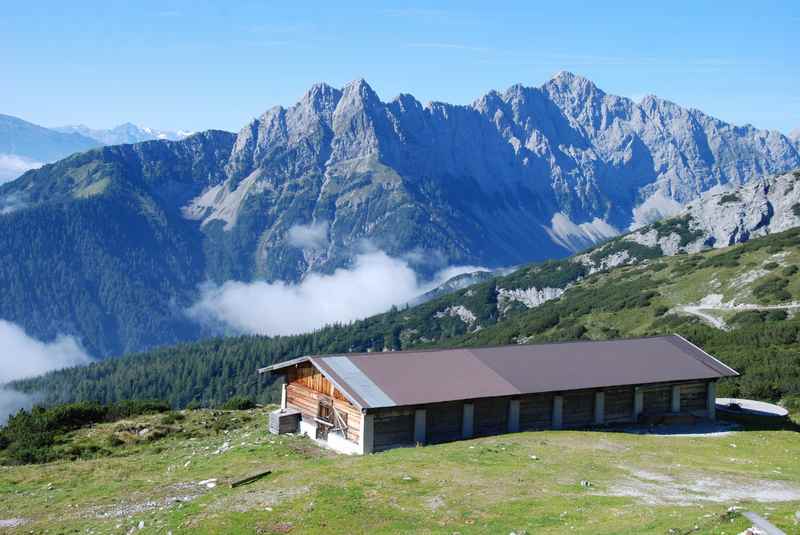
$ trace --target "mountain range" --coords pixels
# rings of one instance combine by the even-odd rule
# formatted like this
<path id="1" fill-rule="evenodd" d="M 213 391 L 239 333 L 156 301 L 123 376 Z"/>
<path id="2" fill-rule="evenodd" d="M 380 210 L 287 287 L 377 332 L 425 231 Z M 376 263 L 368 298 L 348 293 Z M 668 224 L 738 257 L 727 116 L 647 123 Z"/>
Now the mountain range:
<path id="1" fill-rule="evenodd" d="M 98 141 L 76 133 L 64 133 L 45 128 L 11 116 L 0 114 L 0 183 L 13 179 L 20 175 L 29 169 L 38 167 L 44 163 L 57 160 L 75 152 L 83 151 L 98 146 Z"/>
<path id="2" fill-rule="evenodd" d="M 111 129 L 92 129 L 83 125 L 48 128 L 37 125 L 12 116 L 0 114 L 0 183 L 16 178 L 26 171 L 63 158 L 71 154 L 103 145 L 113 145 L 127 143 L 134 143 L 156 139 L 167 139 L 174 140 L 186 138 L 191 132 L 181 131 L 173 132 L 155 130 L 126 123 Z"/>
<path id="3" fill-rule="evenodd" d="M 607 94 L 586 79 L 563 71 L 539 87 L 513 86 L 502 93 L 491 91 L 467 107 L 433 102 L 424 105 L 408 94 L 383 103 L 365 81 L 357 80 L 340 89 L 315 84 L 293 107 L 273 107 L 235 133 L 207 131 L 177 141 L 161 140 L 96 148 L 28 172 L 0 189 L 0 286 L 9 291 L 0 304 L 0 317 L 16 323 L 38 338 L 51 339 L 60 334 L 77 335 L 94 356 L 106 356 L 194 338 L 208 333 L 184 313 L 197 299 L 202 284 L 232 281 L 300 282 L 311 273 L 330 273 L 349 266 L 366 249 L 377 249 L 409 263 L 424 278 L 450 265 L 501 267 L 563 256 L 681 211 L 705 192 L 721 186 L 733 187 L 800 167 L 799 142 L 780 133 L 732 125 L 651 95 L 638 102 Z"/>
<path id="4" fill-rule="evenodd" d="M 147 127 L 141 127 L 131 123 L 125 123 L 110 129 L 93 129 L 83 125 L 71 125 L 53 128 L 56 131 L 66 133 L 76 133 L 95 140 L 104 145 L 112 145 L 136 143 L 155 139 L 174 140 L 179 140 L 189 136 L 192 132 L 182 130 L 174 131 L 167 131 L 157 130 Z"/>

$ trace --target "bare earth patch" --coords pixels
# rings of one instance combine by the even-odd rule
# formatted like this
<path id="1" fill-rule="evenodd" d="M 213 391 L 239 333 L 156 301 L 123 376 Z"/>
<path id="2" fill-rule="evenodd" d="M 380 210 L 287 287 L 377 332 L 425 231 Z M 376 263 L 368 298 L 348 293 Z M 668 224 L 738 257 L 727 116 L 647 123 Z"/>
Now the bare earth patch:
<path id="1" fill-rule="evenodd" d="M 166 509 L 179 504 L 191 502 L 203 494 L 207 489 L 195 483 L 180 483 L 169 486 L 167 495 L 162 497 L 137 500 L 123 501 L 110 506 L 94 506 L 82 511 L 81 517 L 98 518 L 117 518 L 130 517 L 143 512 Z"/>
<path id="2" fill-rule="evenodd" d="M 669 475 L 651 471 L 627 468 L 629 475 L 613 483 L 603 492 L 594 493 L 599 495 L 631 497 L 649 505 L 693 505 L 699 502 L 732 503 L 748 500 L 767 503 L 800 500 L 800 486 L 781 481 L 713 476 L 698 474 L 691 480 L 679 480 Z"/>
<path id="3" fill-rule="evenodd" d="M 273 507 L 285 501 L 308 493 L 310 489 L 307 485 L 301 487 L 282 489 L 271 489 L 255 490 L 245 493 L 233 495 L 221 500 L 215 501 L 211 507 L 212 511 L 230 511 L 243 512 L 262 509 L 269 507 Z"/>

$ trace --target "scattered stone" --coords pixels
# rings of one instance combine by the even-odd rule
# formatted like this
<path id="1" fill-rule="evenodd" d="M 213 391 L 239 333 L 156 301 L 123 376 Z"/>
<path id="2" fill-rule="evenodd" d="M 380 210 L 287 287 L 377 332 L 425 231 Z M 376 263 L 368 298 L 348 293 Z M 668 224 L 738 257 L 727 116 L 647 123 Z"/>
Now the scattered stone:
<path id="1" fill-rule="evenodd" d="M 534 455 L 531 455 L 530 458 L 532 460 L 539 460 L 538 456 Z"/>
<path id="2" fill-rule="evenodd" d="M 145 522 L 142 520 L 143 521 L 139 521 L 138 525 L 138 529 L 140 530 L 144 529 L 145 526 Z"/>
<path id="3" fill-rule="evenodd" d="M 414 479 L 411 476 L 405 475 L 402 478 L 402 480 L 407 481 L 411 481 Z"/>
<path id="4" fill-rule="evenodd" d="M 0 528 L 10 528 L 17 527 L 21 526 L 25 524 L 30 521 L 28 519 L 20 518 L 12 518 L 8 519 L 0 519 Z"/>
<path id="5" fill-rule="evenodd" d="M 54 485 L 52 483 L 48 483 L 47 488 L 47 490 L 52 490 L 54 489 Z"/>
<path id="6" fill-rule="evenodd" d="M 227 442 L 224 442 L 222 446 L 212 453 L 214 455 L 220 454 L 225 452 L 231 449 L 231 447 L 230 442 L 226 441 Z"/>
<path id="7" fill-rule="evenodd" d="M 587 487 L 587 488 L 592 486 L 592 484 L 590 481 L 586 480 L 582 480 L 581 479 L 580 484 L 583 487 Z"/>
<path id="8" fill-rule="evenodd" d="M 198 482 L 198 485 L 204 486 L 207 488 L 211 489 L 216 487 L 217 483 L 218 480 L 215 478 L 211 478 L 213 479 L 209 479 Z"/>
<path id="9" fill-rule="evenodd" d="M 138 433 L 139 436 L 143 436 L 150 432 L 149 428 L 142 428 Z"/>
<path id="10" fill-rule="evenodd" d="M 753 526 L 738 534 L 741 535 L 767 535 L 769 534 L 765 531 L 755 526 Z"/>

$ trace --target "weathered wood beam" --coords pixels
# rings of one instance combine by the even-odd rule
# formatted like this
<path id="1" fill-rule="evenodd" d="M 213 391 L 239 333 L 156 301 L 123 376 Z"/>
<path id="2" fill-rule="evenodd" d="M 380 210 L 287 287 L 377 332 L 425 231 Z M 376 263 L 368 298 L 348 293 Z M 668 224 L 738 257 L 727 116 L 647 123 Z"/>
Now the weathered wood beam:
<path id="1" fill-rule="evenodd" d="M 254 482 L 270 474 L 271 474 L 271 470 L 267 470 L 260 472 L 238 480 L 233 481 L 230 485 L 231 488 L 235 488 L 241 486 Z"/>

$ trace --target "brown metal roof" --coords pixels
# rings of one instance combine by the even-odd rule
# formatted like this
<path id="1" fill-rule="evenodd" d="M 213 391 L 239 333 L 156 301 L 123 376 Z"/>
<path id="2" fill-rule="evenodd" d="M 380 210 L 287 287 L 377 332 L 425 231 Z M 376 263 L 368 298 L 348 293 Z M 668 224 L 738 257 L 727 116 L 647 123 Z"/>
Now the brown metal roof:
<path id="1" fill-rule="evenodd" d="M 260 371 L 274 371 L 302 360 L 309 360 L 362 408 L 411 405 L 488 397 L 677 381 L 712 379 L 737 375 L 735 371 L 678 335 L 621 340 L 572 342 L 534 345 L 512 345 L 496 347 L 335 355 L 299 359 L 265 368 Z"/>

